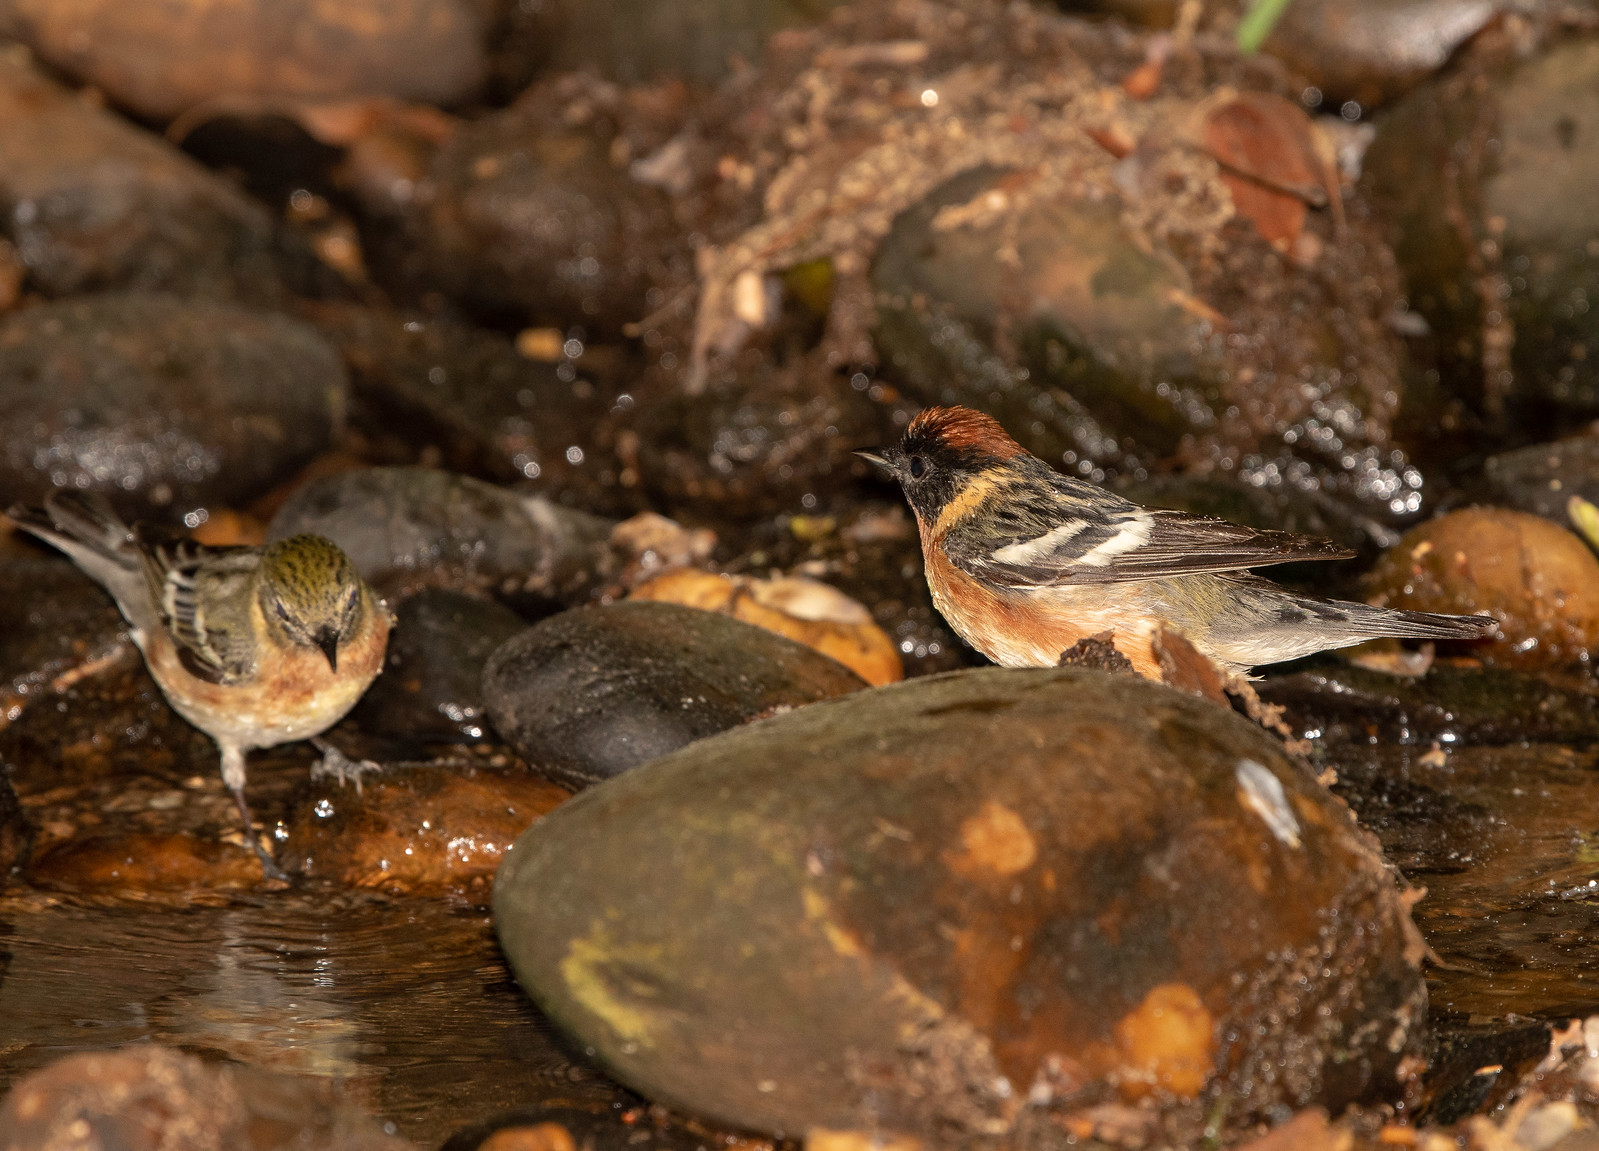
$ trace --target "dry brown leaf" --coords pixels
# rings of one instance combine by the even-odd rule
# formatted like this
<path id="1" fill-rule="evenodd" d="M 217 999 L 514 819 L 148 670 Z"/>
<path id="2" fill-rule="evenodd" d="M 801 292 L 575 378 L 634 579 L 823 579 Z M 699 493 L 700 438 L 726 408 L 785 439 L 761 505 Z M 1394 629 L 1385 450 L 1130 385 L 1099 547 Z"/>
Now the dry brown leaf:
<path id="1" fill-rule="evenodd" d="M 1285 252 L 1294 244 L 1303 229 L 1308 206 L 1325 207 L 1337 196 L 1336 184 L 1330 190 L 1311 121 L 1304 111 L 1289 100 L 1267 93 L 1239 91 L 1210 102 L 1203 115 L 1200 137 L 1202 149 L 1218 163 L 1239 215 L 1251 221 L 1264 238 Z"/>

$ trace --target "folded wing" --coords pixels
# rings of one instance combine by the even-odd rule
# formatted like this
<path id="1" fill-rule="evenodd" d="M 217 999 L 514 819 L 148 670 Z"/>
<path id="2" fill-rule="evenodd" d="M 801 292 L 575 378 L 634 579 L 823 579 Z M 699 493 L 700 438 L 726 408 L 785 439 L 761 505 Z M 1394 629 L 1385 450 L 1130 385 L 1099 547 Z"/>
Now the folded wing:
<path id="1" fill-rule="evenodd" d="M 1076 494 L 1077 481 L 1062 477 L 1047 493 L 1034 488 L 1019 503 L 1012 493 L 994 493 L 1002 515 L 970 517 L 951 528 L 942 541 L 951 561 L 970 574 L 1002 586 L 1016 587 L 1123 582 L 1195 573 L 1236 571 L 1280 563 L 1347 558 L 1354 553 L 1331 542 L 1281 531 L 1265 530 L 1175 511 L 1148 509 L 1098 493 L 1091 501 Z"/>
<path id="2" fill-rule="evenodd" d="M 252 548 L 208 547 L 141 525 L 136 530 L 152 594 L 158 605 L 161 618 L 176 645 L 180 662 L 189 673 L 212 683 L 229 684 L 246 677 L 253 671 L 250 606 L 260 557 Z"/>

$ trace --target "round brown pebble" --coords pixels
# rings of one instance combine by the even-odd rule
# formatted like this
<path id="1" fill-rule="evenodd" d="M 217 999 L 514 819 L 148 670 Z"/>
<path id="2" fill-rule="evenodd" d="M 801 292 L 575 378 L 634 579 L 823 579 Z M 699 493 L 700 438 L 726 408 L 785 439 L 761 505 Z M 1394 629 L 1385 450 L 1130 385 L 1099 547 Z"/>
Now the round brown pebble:
<path id="1" fill-rule="evenodd" d="M 1589 662 L 1592 649 L 1599 644 L 1599 562 L 1578 536 L 1539 516 L 1498 508 L 1475 508 L 1452 512 L 1415 528 L 1381 558 L 1369 577 L 1370 602 L 1397 608 L 1459 614 L 1491 613 L 1499 623 L 1499 634 L 1492 642 L 1471 644 L 1470 651 L 1490 664 L 1529 669 Z"/>
<path id="2" fill-rule="evenodd" d="M 576 1144 L 570 1132 L 561 1124 L 546 1122 L 527 1126 L 504 1129 L 491 1135 L 479 1146 L 478 1151 L 576 1151 Z"/>

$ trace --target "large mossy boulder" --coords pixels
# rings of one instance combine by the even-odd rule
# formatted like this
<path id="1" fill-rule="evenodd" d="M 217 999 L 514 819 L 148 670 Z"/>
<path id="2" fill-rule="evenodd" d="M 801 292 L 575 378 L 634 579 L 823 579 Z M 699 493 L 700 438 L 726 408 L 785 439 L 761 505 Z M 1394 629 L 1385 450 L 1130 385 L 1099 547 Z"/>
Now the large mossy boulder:
<path id="1" fill-rule="evenodd" d="M 793 1135 L 825 1128 L 897 1132 L 955 1147 L 1013 1133 L 1031 1117 L 1118 1099 L 1153 1108 L 1198 1140 L 1207 1114 L 1238 1124 L 1275 1110 L 1389 1095 L 1425 1011 L 1419 939 L 1374 841 L 1279 743 L 1239 716 L 1154 683 L 1079 669 L 982 669 L 923 679 L 804 708 L 706 739 L 588 791 L 533 826 L 516 844 L 498 876 L 494 905 L 501 939 L 522 986 L 579 1045 L 644 1094 L 735 1126 Z"/>

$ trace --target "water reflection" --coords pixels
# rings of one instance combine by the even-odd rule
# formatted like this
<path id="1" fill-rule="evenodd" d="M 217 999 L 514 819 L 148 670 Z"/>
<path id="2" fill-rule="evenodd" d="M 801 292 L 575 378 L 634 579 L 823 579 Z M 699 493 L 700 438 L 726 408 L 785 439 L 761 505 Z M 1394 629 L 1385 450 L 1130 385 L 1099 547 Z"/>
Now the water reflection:
<path id="1" fill-rule="evenodd" d="M 212 967 L 195 973 L 184 992 L 162 996 L 149 1006 L 153 1029 L 167 1041 L 201 1048 L 278 1071 L 345 1078 L 359 1083 L 376 1077 L 360 1058 L 380 1048 L 363 1037 L 363 1022 L 351 1016 L 340 986 L 331 932 L 307 934 L 285 946 L 259 937 L 260 925 L 249 912 L 227 908 L 211 926 L 215 933 Z"/>
<path id="2" fill-rule="evenodd" d="M 1599 930 L 1599 794 L 1599 751 L 1554 744 L 1524 744 L 1494 747 L 1385 747 L 1334 757 L 1341 779 L 1338 788 L 1379 836 L 1390 859 L 1428 894 L 1414 909 L 1415 922 L 1443 962 L 1429 969 L 1433 1012 L 1458 1017 L 1499 1020 L 1510 1014 L 1549 1018 L 1589 1015 L 1599 1010 L 1599 977 L 1592 968 L 1593 945 Z"/>
<path id="3" fill-rule="evenodd" d="M 503 966 L 486 913 L 431 904 L 362 899 L 279 897 L 262 906 L 195 908 L 79 906 L 15 897 L 0 904 L 0 1090 L 35 1068 L 77 1051 L 152 1039 L 210 1057 L 243 1061 L 280 1071 L 343 1078 L 360 1101 L 423 1145 L 494 1112 L 557 1098 L 605 1103 L 624 1098 L 619 1088 L 569 1058 Z"/>

